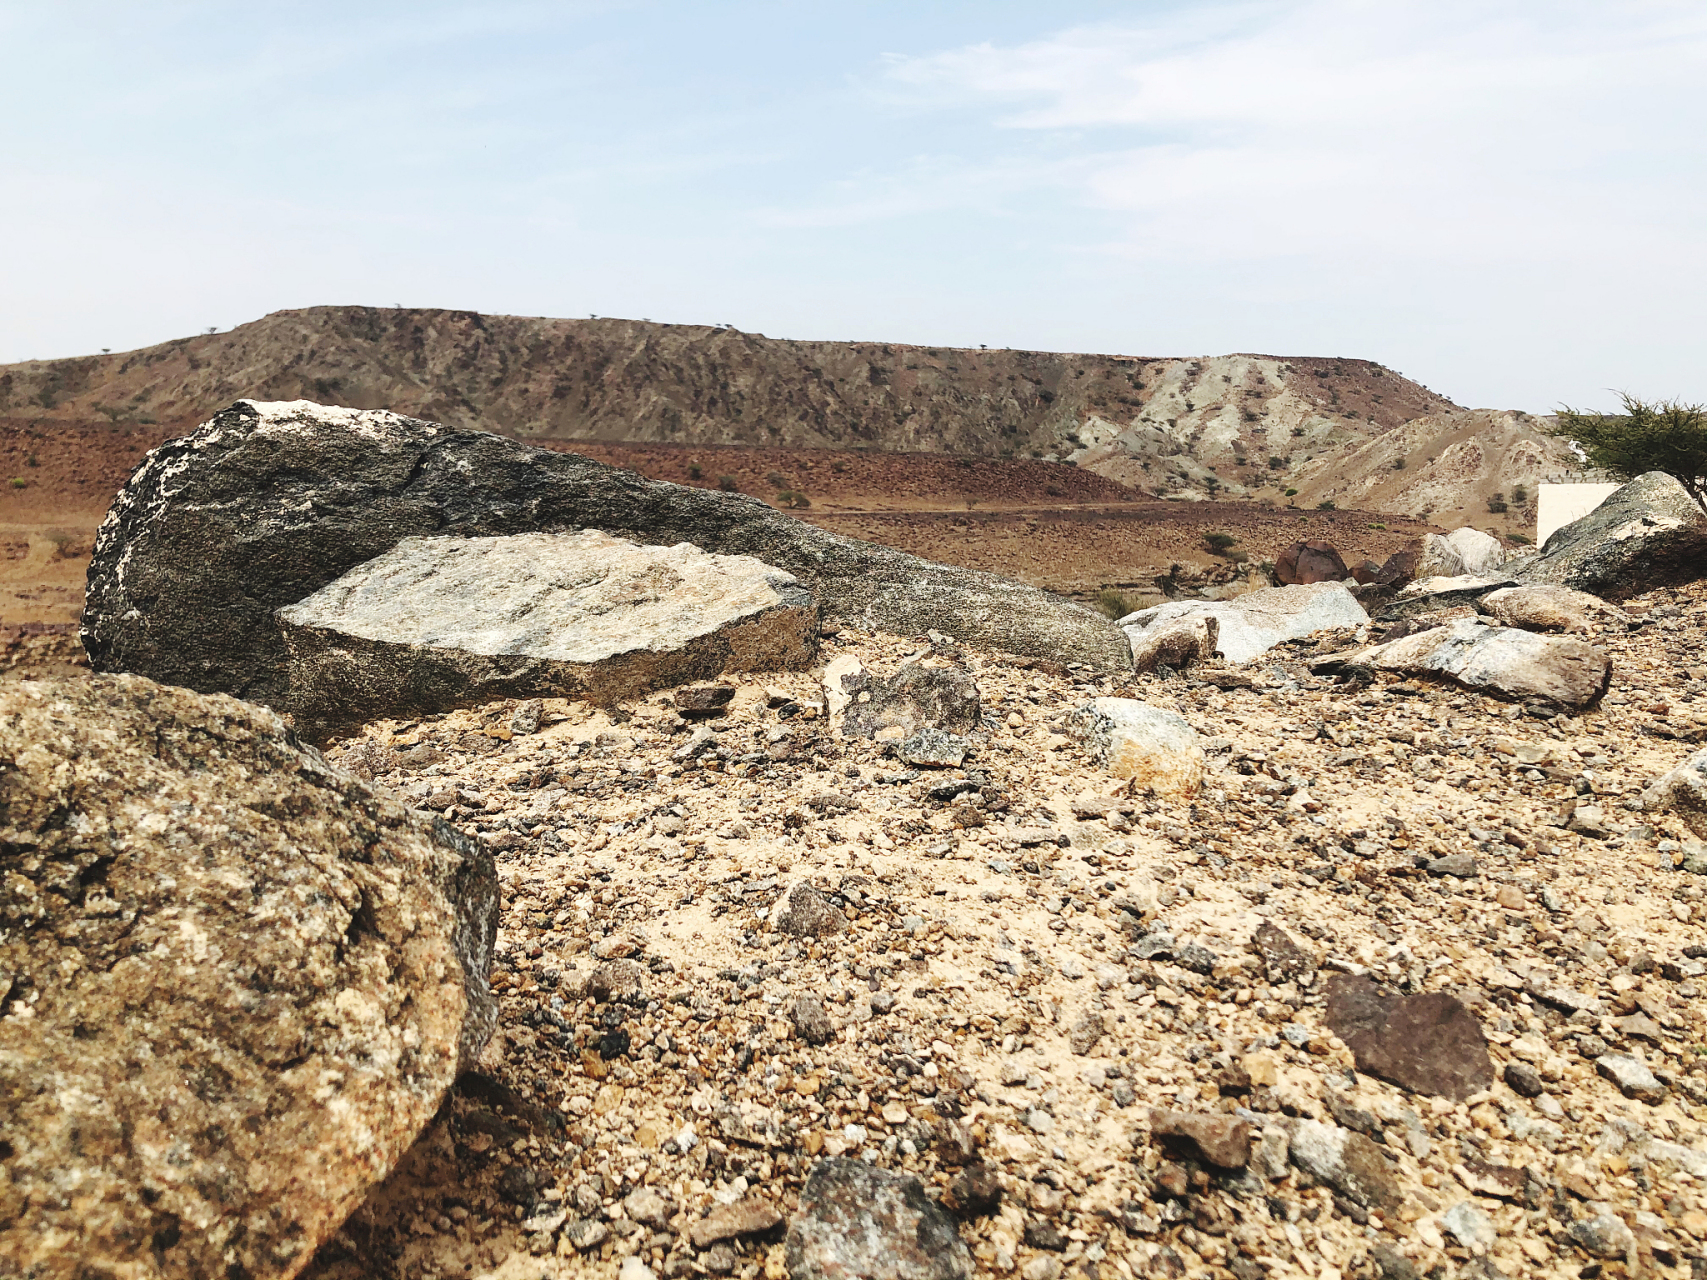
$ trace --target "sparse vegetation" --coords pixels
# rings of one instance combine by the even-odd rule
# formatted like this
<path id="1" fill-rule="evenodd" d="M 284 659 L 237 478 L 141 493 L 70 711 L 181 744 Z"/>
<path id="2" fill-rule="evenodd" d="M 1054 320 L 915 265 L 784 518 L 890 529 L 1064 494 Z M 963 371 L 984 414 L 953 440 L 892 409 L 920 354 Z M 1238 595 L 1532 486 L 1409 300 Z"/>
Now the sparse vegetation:
<path id="1" fill-rule="evenodd" d="M 1529 494 L 1526 486 L 1520 484 L 1512 487 L 1511 494 L 1511 503 L 1519 505 L 1523 505 L 1527 503 L 1529 498 Z"/>
<path id="2" fill-rule="evenodd" d="M 1217 531 L 1203 533 L 1203 542 L 1205 546 L 1213 555 L 1224 555 L 1239 541 L 1237 537 L 1229 533 Z"/>
<path id="3" fill-rule="evenodd" d="M 1111 619 L 1118 619 L 1138 610 L 1138 603 L 1121 590 L 1106 587 L 1099 590 L 1093 603 L 1095 608 Z"/>
<path id="4" fill-rule="evenodd" d="M 1520 545 L 1532 545 L 1533 540 L 1529 537 L 1520 533 L 1513 532 L 1504 535 L 1511 541 Z"/>
<path id="5" fill-rule="evenodd" d="M 779 472 L 773 471 L 766 474 L 766 481 L 774 488 L 780 491 L 790 489 L 789 481 Z"/>
<path id="6" fill-rule="evenodd" d="M 1587 456 L 1590 463 L 1626 480 L 1650 471 L 1660 471 L 1675 477 L 1702 508 L 1707 512 L 1707 405 L 1687 403 L 1676 399 L 1648 402 L 1621 392 L 1622 414 L 1598 414 L 1561 406 L 1552 435 L 1575 443 Z"/>
<path id="7" fill-rule="evenodd" d="M 703 475 L 703 471 L 701 467 L 698 463 L 691 463 L 687 469 L 689 478 L 696 481 L 701 479 Z"/>
<path id="8" fill-rule="evenodd" d="M 1494 514 L 1504 514 L 1510 509 L 1502 493 L 1497 492 L 1488 496 L 1486 500 L 1486 506 L 1489 513 Z"/>
<path id="9" fill-rule="evenodd" d="M 1297 496 L 1299 492 L 1299 490 L 1295 488 L 1287 488 L 1284 492 L 1284 496 L 1289 498 Z"/>
<path id="10" fill-rule="evenodd" d="M 11 487 L 17 490 L 22 490 L 28 486 L 28 482 L 25 478 L 19 477 L 14 477 L 11 481 Z"/>
<path id="11" fill-rule="evenodd" d="M 1331 511 L 1336 509 L 1336 503 L 1332 500 L 1325 500 L 1317 504 L 1317 510 L 1326 511 Z"/>
<path id="12" fill-rule="evenodd" d="M 1406 467 L 1406 460 L 1402 456 L 1394 459 L 1392 465 L 1392 469 L 1396 471 L 1403 471 Z"/>
<path id="13" fill-rule="evenodd" d="M 1272 470 L 1281 470 L 1285 468 L 1287 464 L 1287 460 L 1284 456 L 1274 455 L 1267 458 L 1267 466 Z"/>
<path id="14" fill-rule="evenodd" d="M 736 480 L 732 475 L 726 474 L 721 474 L 718 478 L 718 487 L 721 491 L 734 493 L 740 491 Z"/>
<path id="15" fill-rule="evenodd" d="M 785 489 L 777 493 L 776 500 L 780 506 L 792 509 L 801 509 L 811 507 L 810 499 L 803 493 L 789 489 Z"/>

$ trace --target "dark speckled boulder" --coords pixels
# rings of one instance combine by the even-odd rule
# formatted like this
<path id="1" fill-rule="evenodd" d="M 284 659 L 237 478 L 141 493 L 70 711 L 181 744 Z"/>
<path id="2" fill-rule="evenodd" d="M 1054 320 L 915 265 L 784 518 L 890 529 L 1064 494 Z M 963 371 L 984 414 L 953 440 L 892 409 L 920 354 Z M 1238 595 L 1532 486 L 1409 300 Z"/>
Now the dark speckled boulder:
<path id="1" fill-rule="evenodd" d="M 825 613 L 858 626 L 912 635 L 932 628 L 986 648 L 1116 669 L 1131 665 L 1125 638 L 1109 621 L 1081 605 L 994 575 L 933 563 L 897 551 L 830 534 L 751 498 L 668 484 L 582 458 L 384 412 L 331 408 L 302 401 L 272 404 L 240 401 L 188 436 L 155 449 L 127 482 L 101 527 L 89 572 L 83 637 L 96 670 L 128 671 L 207 692 L 228 692 L 282 708 L 290 699 L 286 647 L 272 615 L 413 536 L 503 534 L 596 529 L 643 544 L 690 543 L 713 553 L 751 556 L 793 575 L 817 596 Z"/>

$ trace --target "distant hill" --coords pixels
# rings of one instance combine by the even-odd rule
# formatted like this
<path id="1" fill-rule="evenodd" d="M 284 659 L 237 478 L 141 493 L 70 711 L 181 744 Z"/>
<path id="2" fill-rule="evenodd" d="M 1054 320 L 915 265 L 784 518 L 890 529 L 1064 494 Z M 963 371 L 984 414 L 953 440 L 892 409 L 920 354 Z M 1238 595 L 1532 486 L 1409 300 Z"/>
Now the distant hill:
<path id="1" fill-rule="evenodd" d="M 481 315 L 464 311 L 327 306 L 279 312 L 226 332 L 182 338 L 138 351 L 0 366 L 0 415 L 29 419 L 175 423 L 200 420 L 236 398 L 306 399 L 361 408 L 384 407 L 448 423 L 549 440 L 869 449 L 1067 460 L 1148 493 L 1199 497 L 1280 490 L 1299 468 L 1422 417 L 1451 414 L 1457 405 L 1377 364 L 1354 359 L 1249 355 L 1174 358 L 927 347 L 887 343 L 795 341 L 707 326 Z"/>

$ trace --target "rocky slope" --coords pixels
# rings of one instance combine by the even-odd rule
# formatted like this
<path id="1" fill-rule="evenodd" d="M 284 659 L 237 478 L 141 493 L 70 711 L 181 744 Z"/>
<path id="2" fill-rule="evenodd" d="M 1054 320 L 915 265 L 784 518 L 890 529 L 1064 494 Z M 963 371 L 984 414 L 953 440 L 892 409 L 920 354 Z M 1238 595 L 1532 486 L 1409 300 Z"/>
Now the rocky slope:
<path id="1" fill-rule="evenodd" d="M 1301 660 L 1325 635 L 1240 672 L 1207 666 L 1190 678 L 1102 680 L 1040 663 L 844 631 L 824 658 L 856 657 L 883 673 L 910 659 L 970 675 L 984 702 L 974 756 L 960 769 L 914 769 L 826 727 L 813 673 L 742 680 L 725 716 L 691 724 L 659 697 L 610 715 L 577 703 L 503 704 L 418 721 L 377 723 L 333 753 L 497 850 L 506 896 L 499 954 L 500 1040 L 400 1168 L 309 1268 L 316 1280 L 378 1275 L 653 1276 L 790 1274 L 783 1227 L 818 1161 L 841 1154 L 914 1175 L 956 1212 L 979 1275 L 1265 1277 L 1686 1275 L 1707 1244 L 1707 1027 L 1701 1016 L 1704 848 L 1675 819 L 1632 812 L 1625 803 L 1707 737 L 1707 592 L 1699 585 L 1631 601 L 1632 621 L 1595 634 L 1617 669 L 1603 708 L 1567 717 L 1379 674 L 1361 688 L 1314 678 Z M 1060 729 L 1087 698 L 1124 692 L 1180 713 L 1204 736 L 1209 772 L 1196 802 L 1130 797 Z M 1425 1001 L 1394 1005 L 1346 980 L 1358 974 Z M 1422 1015 L 1445 1027 L 1419 1054 L 1402 1024 Z"/>
<path id="2" fill-rule="evenodd" d="M 1352 446 L 1422 415 L 1452 411 L 1452 402 L 1378 365 L 1362 360 L 1247 355 L 1165 358 L 785 340 L 705 326 L 481 315 L 447 310 L 319 307 L 273 314 L 225 333 L 199 335 L 132 352 L 0 366 L 0 415 L 124 421 L 203 419 L 236 398 L 308 399 L 360 408 L 382 407 L 443 422 L 539 438 L 825 447 L 1071 458 L 1100 473 L 1153 492 L 1245 492 L 1280 478 L 1267 462 Z"/>

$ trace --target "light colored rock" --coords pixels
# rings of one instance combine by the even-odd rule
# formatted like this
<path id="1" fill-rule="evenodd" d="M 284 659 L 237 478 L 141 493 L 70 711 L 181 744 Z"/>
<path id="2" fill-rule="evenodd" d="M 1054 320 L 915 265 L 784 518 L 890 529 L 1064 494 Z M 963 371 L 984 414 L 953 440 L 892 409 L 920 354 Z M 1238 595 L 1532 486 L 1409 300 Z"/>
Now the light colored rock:
<path id="1" fill-rule="evenodd" d="M 1133 648 L 1134 669 L 1138 672 L 1153 672 L 1160 666 L 1182 669 L 1212 658 L 1218 647 L 1219 621 L 1212 615 L 1201 614 L 1174 618 L 1130 635 Z"/>
<path id="2" fill-rule="evenodd" d="M 7 762 L 0 830 L 5 871 L 0 894 L 0 1094 L 0 1129 L 7 1151 L 0 1189 L 0 1274 L 53 1279 L 90 1276 L 294 1276 L 431 1121 L 461 1064 L 472 1065 L 498 1019 L 487 976 L 497 924 L 498 882 L 492 859 L 457 833 L 331 768 L 263 707 L 123 676 L 7 683 L 0 691 L 0 758 Z"/>
<path id="3" fill-rule="evenodd" d="M 1470 527 L 1462 527 L 1447 535 L 1446 540 L 1457 552 L 1465 573 L 1476 575 L 1486 575 L 1502 566 L 1507 558 L 1505 548 L 1497 538 Z"/>
<path id="4" fill-rule="evenodd" d="M 1641 793 L 1640 805 L 1643 810 L 1651 812 L 1672 811 L 1699 837 L 1707 840 L 1707 748 L 1703 748 L 1659 778 Z"/>
<path id="5" fill-rule="evenodd" d="M 1424 535 L 1422 548 L 1414 578 L 1419 579 L 1462 576 L 1469 572 L 1457 547 L 1445 536 L 1433 534 Z"/>
<path id="6" fill-rule="evenodd" d="M 1135 654 L 1146 642 L 1142 633 L 1183 618 L 1212 617 L 1218 622 L 1217 647 L 1228 663 L 1246 663 L 1285 640 L 1302 637 L 1322 629 L 1360 626 L 1370 619 L 1343 582 L 1323 582 L 1261 589 L 1227 601 L 1173 601 L 1128 615 L 1118 621 L 1131 641 Z"/>
<path id="7" fill-rule="evenodd" d="M 1423 631 L 1363 651 L 1351 658 L 1379 669 L 1414 675 L 1439 675 L 1471 688 L 1519 699 L 1538 698 L 1574 709 L 1592 704 L 1606 691 L 1612 670 L 1606 653 L 1579 640 L 1540 635 L 1515 628 L 1495 628 L 1473 619 L 1461 619 L 1447 625 Z"/>
<path id="8" fill-rule="evenodd" d="M 1540 555 L 1515 572 L 1526 584 L 1555 584 L 1620 600 L 1656 586 L 1696 580 L 1707 573 L 1707 516 L 1675 478 L 1662 472 L 1649 472 L 1625 484 L 1586 516 L 1557 530 L 1547 540 Z"/>
<path id="9" fill-rule="evenodd" d="M 1332 1186 L 1362 1206 L 1376 1208 L 1396 1208 L 1404 1198 L 1396 1176 L 1389 1167 L 1378 1146 L 1362 1134 L 1321 1122 L 1302 1120 L 1291 1126 L 1290 1158 L 1293 1164 Z"/>
<path id="10" fill-rule="evenodd" d="M 842 654 L 831 660 L 826 666 L 822 678 L 825 695 L 826 716 L 835 724 L 839 724 L 842 716 L 855 693 L 866 685 L 868 678 L 865 668 L 858 658 L 851 654 Z"/>
<path id="11" fill-rule="evenodd" d="M 1491 1217 L 1473 1202 L 1466 1199 L 1440 1215 L 1438 1221 L 1440 1226 L 1450 1233 L 1466 1248 L 1484 1250 L 1492 1246 L 1499 1238 Z"/>
<path id="12" fill-rule="evenodd" d="M 712 555 L 684 542 L 671 547 L 639 546 L 592 530 L 574 534 L 529 533 L 487 538 L 410 538 L 277 614 L 290 654 L 291 707 L 309 733 L 386 714 L 422 714 L 505 697 L 566 696 L 609 705 L 656 689 L 714 677 L 725 671 L 760 671 L 805 666 L 816 656 L 817 604 L 793 577 L 750 557 Z"/>
<path id="13" fill-rule="evenodd" d="M 1555 585 L 1540 584 L 1505 588 L 1493 591 L 1481 597 L 1478 607 L 1481 611 L 1509 625 L 1540 631 L 1586 631 L 1596 622 L 1628 622 L 1628 616 L 1620 609 L 1590 594 Z"/>
<path id="14" fill-rule="evenodd" d="M 1151 790 L 1159 796 L 1190 797 L 1201 788 L 1206 758 L 1194 729 L 1180 715 L 1133 699 L 1097 698 L 1076 711 L 1069 727 L 1092 747 L 1104 768 L 1117 777 L 1131 779 L 1135 791 Z"/>
<path id="15" fill-rule="evenodd" d="M 1629 1054 L 1609 1053 L 1596 1058 L 1595 1063 L 1598 1074 L 1615 1084 L 1626 1097 L 1654 1105 L 1663 1102 L 1667 1094 L 1666 1088 L 1641 1059 Z"/>

